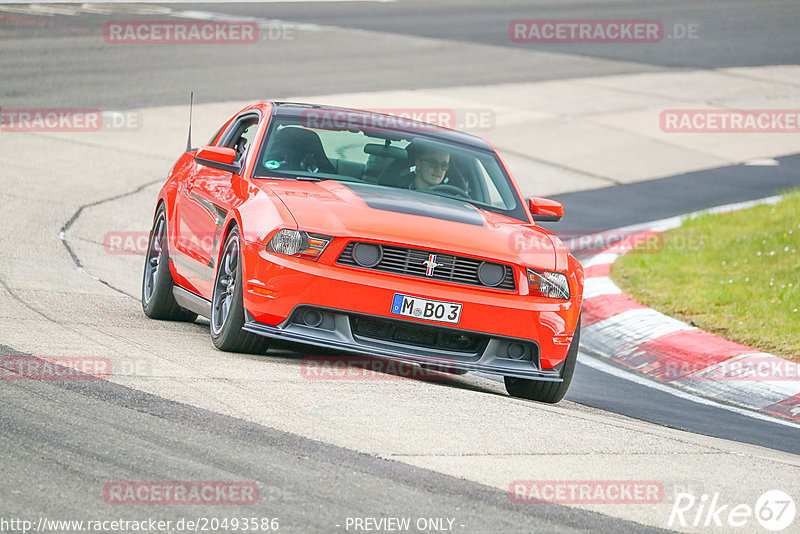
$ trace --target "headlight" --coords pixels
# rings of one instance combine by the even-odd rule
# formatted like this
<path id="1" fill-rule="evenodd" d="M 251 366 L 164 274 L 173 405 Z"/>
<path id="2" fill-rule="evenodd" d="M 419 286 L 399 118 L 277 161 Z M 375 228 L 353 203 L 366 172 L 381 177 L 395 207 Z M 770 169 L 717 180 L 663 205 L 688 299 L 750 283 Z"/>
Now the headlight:
<path id="1" fill-rule="evenodd" d="M 277 232 L 270 241 L 267 247 L 268 251 L 290 256 L 300 257 L 315 260 L 319 257 L 333 238 L 322 234 L 310 234 L 303 231 L 286 229 L 282 229 Z"/>
<path id="2" fill-rule="evenodd" d="M 569 299 L 570 295 L 567 277 L 565 274 L 546 271 L 527 269 L 530 292 L 532 295 L 544 297 L 563 299 Z"/>

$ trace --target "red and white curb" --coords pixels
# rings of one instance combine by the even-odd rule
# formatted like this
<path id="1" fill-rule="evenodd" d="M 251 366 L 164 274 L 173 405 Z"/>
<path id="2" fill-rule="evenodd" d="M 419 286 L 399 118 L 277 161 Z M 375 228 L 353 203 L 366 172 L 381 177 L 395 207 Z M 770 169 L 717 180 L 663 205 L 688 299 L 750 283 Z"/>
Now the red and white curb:
<path id="1" fill-rule="evenodd" d="M 628 236 L 584 262 L 586 279 L 584 292 L 581 346 L 590 352 L 642 373 L 654 379 L 700 395 L 774 416 L 800 422 L 800 365 L 722 338 L 662 314 L 641 304 L 623 293 L 610 278 L 610 268 L 614 260 L 644 241 L 647 237 L 681 225 L 683 220 L 705 213 L 720 213 L 778 201 L 781 197 L 771 197 L 761 200 L 728 205 L 688 215 L 615 230 L 610 233 Z"/>

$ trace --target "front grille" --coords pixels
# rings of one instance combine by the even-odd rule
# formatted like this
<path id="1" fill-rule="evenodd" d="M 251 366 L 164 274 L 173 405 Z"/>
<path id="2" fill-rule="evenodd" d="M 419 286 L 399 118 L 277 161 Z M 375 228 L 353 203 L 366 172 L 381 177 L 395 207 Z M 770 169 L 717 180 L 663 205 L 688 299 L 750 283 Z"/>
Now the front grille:
<path id="1" fill-rule="evenodd" d="M 475 354 L 482 350 L 487 341 L 485 337 L 443 328 L 424 326 L 395 321 L 385 320 L 355 316 L 350 316 L 352 331 L 357 336 L 430 348 Z"/>
<path id="2" fill-rule="evenodd" d="M 385 245 L 381 245 L 383 253 L 381 261 L 373 267 L 362 267 L 382 271 L 396 273 L 419 277 L 485 287 L 491 287 L 482 284 L 478 276 L 478 269 L 483 260 L 416 249 Z M 512 266 L 502 265 L 505 271 L 502 282 L 493 288 L 514 291 L 516 287 Z M 350 242 L 344 249 L 337 260 L 339 264 L 361 267 L 353 258 L 353 249 L 358 242 Z M 435 263 L 442 265 L 436 267 L 432 276 L 427 276 L 425 263 L 432 253 L 436 255 Z"/>

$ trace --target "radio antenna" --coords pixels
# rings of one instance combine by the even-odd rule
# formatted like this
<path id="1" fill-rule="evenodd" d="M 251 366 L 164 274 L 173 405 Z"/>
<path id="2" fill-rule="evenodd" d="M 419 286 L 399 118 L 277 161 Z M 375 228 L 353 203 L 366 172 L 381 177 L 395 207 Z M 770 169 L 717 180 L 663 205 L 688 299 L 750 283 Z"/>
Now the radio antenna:
<path id="1" fill-rule="evenodd" d="M 192 119 L 193 97 L 193 90 L 190 94 L 190 115 L 189 120 L 188 137 L 187 141 L 186 152 L 192 151 L 191 140 L 191 133 Z"/>

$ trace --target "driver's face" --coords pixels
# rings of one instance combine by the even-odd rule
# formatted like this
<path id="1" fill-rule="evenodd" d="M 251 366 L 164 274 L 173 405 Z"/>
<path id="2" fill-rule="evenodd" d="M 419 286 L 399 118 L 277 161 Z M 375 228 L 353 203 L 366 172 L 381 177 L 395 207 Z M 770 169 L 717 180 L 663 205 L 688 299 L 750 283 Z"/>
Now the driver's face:
<path id="1" fill-rule="evenodd" d="M 418 188 L 425 188 L 440 184 L 444 178 L 449 166 L 450 156 L 447 152 L 431 151 L 424 151 L 415 160 L 417 180 L 417 184 Z"/>

